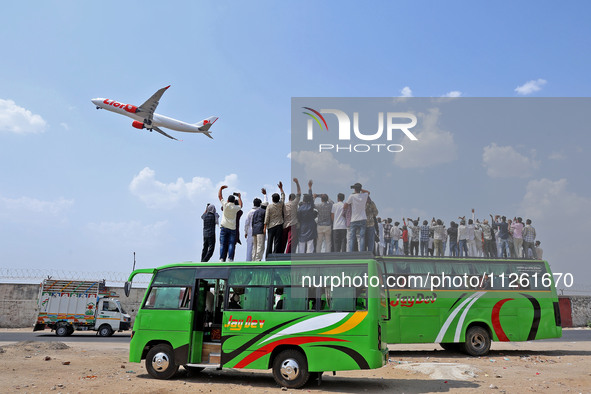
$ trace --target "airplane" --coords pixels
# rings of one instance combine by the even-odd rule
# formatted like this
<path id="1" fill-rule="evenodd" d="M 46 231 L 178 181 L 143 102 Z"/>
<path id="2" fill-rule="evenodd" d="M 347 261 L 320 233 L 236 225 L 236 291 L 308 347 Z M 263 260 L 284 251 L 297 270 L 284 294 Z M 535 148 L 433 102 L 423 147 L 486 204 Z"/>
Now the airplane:
<path id="1" fill-rule="evenodd" d="M 133 118 L 132 127 L 139 129 L 146 129 L 150 131 L 154 130 L 167 137 L 174 140 L 179 140 L 164 132 L 161 127 L 183 132 L 198 133 L 203 133 L 209 138 L 213 139 L 209 130 L 218 117 L 210 117 L 194 124 L 184 122 L 158 114 L 154 112 L 163 94 L 170 86 L 170 85 L 160 89 L 149 98 L 148 100 L 138 107 L 109 99 L 97 98 L 91 100 L 97 109 L 104 109 Z"/>

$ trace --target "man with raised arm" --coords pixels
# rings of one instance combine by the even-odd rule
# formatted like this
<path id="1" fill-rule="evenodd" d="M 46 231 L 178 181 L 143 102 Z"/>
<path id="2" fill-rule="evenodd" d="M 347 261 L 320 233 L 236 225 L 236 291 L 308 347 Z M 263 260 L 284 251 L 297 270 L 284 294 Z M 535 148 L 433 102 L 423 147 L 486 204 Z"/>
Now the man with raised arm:
<path id="1" fill-rule="evenodd" d="M 266 256 L 271 253 L 283 253 L 284 251 L 280 249 L 282 237 L 284 220 L 283 217 L 283 212 L 285 196 L 281 180 L 277 185 L 281 193 L 281 197 L 277 192 L 272 195 L 272 202 L 267 206 L 265 217 L 265 230 L 267 234 L 267 243 Z"/>
<path id="2" fill-rule="evenodd" d="M 240 193 L 235 193 L 229 196 L 227 200 L 224 199 L 221 192 L 229 186 L 224 185 L 219 188 L 218 197 L 222 205 L 223 214 L 222 215 L 220 235 L 220 260 L 225 262 L 227 257 L 229 261 L 233 261 L 235 249 L 234 247 L 236 240 L 236 216 L 242 207 L 243 203 L 242 202 Z M 235 204 L 236 196 L 238 199 L 238 205 Z"/>

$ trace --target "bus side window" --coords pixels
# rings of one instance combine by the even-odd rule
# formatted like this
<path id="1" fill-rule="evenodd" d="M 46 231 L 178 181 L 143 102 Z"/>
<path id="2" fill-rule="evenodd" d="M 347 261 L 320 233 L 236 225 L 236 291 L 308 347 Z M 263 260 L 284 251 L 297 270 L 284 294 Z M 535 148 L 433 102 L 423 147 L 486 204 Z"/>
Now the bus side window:
<path id="1" fill-rule="evenodd" d="M 241 305 L 242 299 L 242 294 L 244 294 L 244 288 L 239 287 L 229 288 L 229 294 L 228 309 L 231 310 L 242 309 L 242 303 Z"/>
<path id="2" fill-rule="evenodd" d="M 274 291 L 275 300 L 274 301 L 274 309 L 276 310 L 280 310 L 284 309 L 284 302 L 285 298 L 284 289 L 283 287 L 276 287 Z"/>

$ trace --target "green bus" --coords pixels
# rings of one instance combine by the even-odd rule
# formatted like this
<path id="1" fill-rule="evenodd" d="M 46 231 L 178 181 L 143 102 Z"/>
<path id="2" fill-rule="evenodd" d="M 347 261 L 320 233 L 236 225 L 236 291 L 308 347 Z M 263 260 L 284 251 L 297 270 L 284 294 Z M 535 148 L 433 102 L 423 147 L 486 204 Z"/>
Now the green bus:
<path id="1" fill-rule="evenodd" d="M 168 265 L 153 269 L 137 269 L 130 274 L 125 290 L 128 295 L 132 279 L 138 274 L 152 274 L 152 279 L 136 316 L 131 339 L 129 361 L 138 363 L 145 359 L 146 369 L 153 378 L 170 379 L 182 365 L 186 370 L 198 372 L 205 368 L 232 368 L 271 369 L 276 382 L 282 387 L 297 388 L 314 379 L 320 380 L 323 372 L 380 368 L 388 362 L 386 323 L 388 312 L 387 292 L 384 286 L 371 286 L 358 283 L 343 283 L 340 287 L 329 283 L 318 285 L 318 278 L 344 274 L 353 278 L 374 277 L 383 279 L 382 265 L 376 259 L 350 259 L 330 261 L 319 260 L 228 263 L 184 263 Z"/>
<path id="2" fill-rule="evenodd" d="M 384 281 L 388 285 L 390 313 L 386 340 L 389 344 L 410 343 L 439 343 L 445 350 L 462 350 L 471 356 L 487 355 L 492 341 L 526 341 L 538 339 L 561 337 L 562 331 L 558 300 L 553 275 L 547 262 L 539 260 L 460 258 L 424 258 L 403 256 L 381 257 L 387 275 Z"/>

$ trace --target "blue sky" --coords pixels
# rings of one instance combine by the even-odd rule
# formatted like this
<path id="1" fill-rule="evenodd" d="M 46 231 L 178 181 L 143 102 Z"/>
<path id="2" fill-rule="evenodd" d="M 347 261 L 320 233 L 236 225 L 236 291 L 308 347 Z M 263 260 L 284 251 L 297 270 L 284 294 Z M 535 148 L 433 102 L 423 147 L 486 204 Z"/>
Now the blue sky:
<path id="1" fill-rule="evenodd" d="M 138 266 L 147 267 L 178 261 L 199 260 L 201 245 L 201 216 L 205 203 L 216 201 L 217 188 L 224 182 L 245 193 L 247 210 L 261 186 L 270 187 L 290 177 L 290 97 L 437 97 L 452 93 L 464 97 L 589 97 L 590 42 L 589 7 L 586 3 L 518 2 L 475 4 L 468 2 L 372 2 L 370 6 L 345 1 L 303 2 L 146 2 L 56 2 L 12 3 L 2 6 L 6 17 L 0 29 L 3 40 L 0 76 L 0 267 L 12 267 L 129 272 L 133 251 L 137 252 Z M 565 134 L 551 145 L 536 146 L 536 134 L 521 136 L 532 145 L 510 139 L 494 140 L 476 133 L 440 171 L 392 166 L 401 179 L 426 170 L 437 186 L 450 173 L 460 173 L 467 167 L 464 157 L 470 155 L 471 176 L 490 177 L 497 189 L 510 189 L 515 198 L 493 198 L 494 193 L 475 191 L 474 198 L 486 211 L 517 212 L 532 189 L 554 190 L 547 200 L 560 206 L 564 196 L 581 213 L 590 213 L 591 186 L 585 173 L 590 163 L 579 140 L 588 127 Z M 171 84 L 156 112 L 193 123 L 213 114 L 221 117 L 212 129 L 215 138 L 172 132 L 183 143 L 169 140 L 158 134 L 132 128 L 130 119 L 94 109 L 90 98 L 106 97 L 139 105 L 159 88 Z M 491 176 L 485 150 L 494 144 L 504 154 L 527 167 L 528 177 L 516 179 Z M 547 259 L 579 274 L 591 274 L 581 261 L 587 258 L 582 247 L 567 262 L 559 262 L 561 251 L 552 252 L 553 217 L 540 233 Z M 446 196 L 418 203 L 401 195 L 393 205 L 449 219 L 458 215 L 447 211 Z M 564 229 L 577 216 L 571 213 L 567 222 L 556 223 Z"/>

